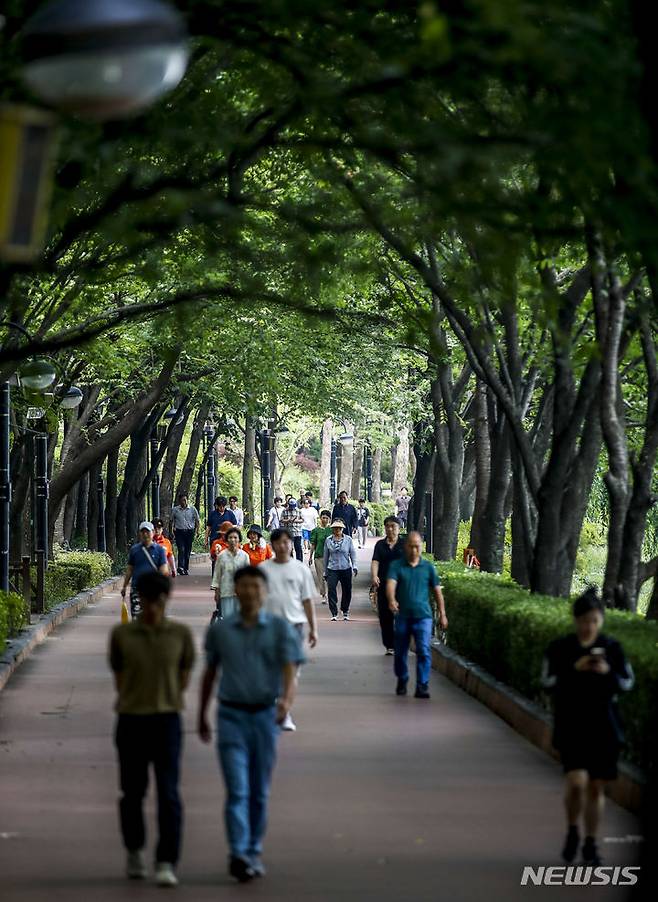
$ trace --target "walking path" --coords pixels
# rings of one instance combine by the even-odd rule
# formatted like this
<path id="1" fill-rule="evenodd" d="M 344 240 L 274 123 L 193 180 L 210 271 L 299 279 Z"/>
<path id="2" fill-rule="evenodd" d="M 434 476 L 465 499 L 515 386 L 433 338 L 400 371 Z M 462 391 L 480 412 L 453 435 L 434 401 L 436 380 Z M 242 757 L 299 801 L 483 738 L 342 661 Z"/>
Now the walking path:
<path id="1" fill-rule="evenodd" d="M 304 670 L 294 712 L 299 731 L 281 736 L 265 853 L 268 878 L 243 888 L 226 877 L 226 853 L 222 817 L 223 793 L 213 747 L 201 745 L 194 732 L 197 690 L 202 661 L 198 662 L 188 699 L 182 792 L 187 812 L 177 899 L 193 901 L 238 899 L 380 902 L 387 900 L 494 900 L 582 898 L 582 887 L 519 887 L 522 865 L 556 864 L 563 833 L 560 768 L 480 704 L 439 675 L 432 675 L 430 702 L 395 696 L 391 657 L 384 657 L 377 624 L 367 599 L 369 549 L 363 555 L 351 622 L 329 622 L 327 607 L 318 605 L 320 640 Z M 113 595 L 90 608 L 49 637 L 13 677 L 0 698 L 0 896 L 4 901 L 93 902 L 155 898 L 163 890 L 125 881 L 116 812 L 117 772 L 111 736 L 113 691 L 104 656 L 108 632 L 119 619 L 119 595 Z M 190 624 L 200 647 L 212 606 L 207 565 L 198 565 L 190 578 L 178 578 L 170 614 Z M 632 864 L 637 847 L 623 840 L 638 833 L 637 820 L 609 802 L 602 846 L 607 864 Z M 596 899 L 626 900 L 627 889 L 597 888 Z"/>

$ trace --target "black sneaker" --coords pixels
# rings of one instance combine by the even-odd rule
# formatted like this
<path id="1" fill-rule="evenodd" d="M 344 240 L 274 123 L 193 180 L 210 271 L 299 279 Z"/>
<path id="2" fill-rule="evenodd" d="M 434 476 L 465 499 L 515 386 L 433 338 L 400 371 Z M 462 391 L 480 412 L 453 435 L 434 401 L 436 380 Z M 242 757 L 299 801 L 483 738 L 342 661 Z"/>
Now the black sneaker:
<path id="1" fill-rule="evenodd" d="M 407 680 L 398 679 L 396 689 L 396 695 L 401 696 L 405 696 L 407 693 Z"/>
<path id="2" fill-rule="evenodd" d="M 248 882 L 256 876 L 256 873 L 248 860 L 235 856 L 231 856 L 229 863 L 229 873 L 240 882 Z"/>
<path id="3" fill-rule="evenodd" d="M 582 848 L 582 856 L 584 865 L 599 866 L 602 864 L 602 859 L 599 853 L 595 838 L 590 836 L 586 836 Z"/>
<path id="4" fill-rule="evenodd" d="M 419 683 L 416 688 L 414 696 L 416 698 L 425 699 L 429 699 L 430 695 L 427 683 Z"/>
<path id="5" fill-rule="evenodd" d="M 580 842 L 579 832 L 577 826 L 574 825 L 569 827 L 562 853 L 562 859 L 568 863 L 572 863 L 576 856 Z"/>

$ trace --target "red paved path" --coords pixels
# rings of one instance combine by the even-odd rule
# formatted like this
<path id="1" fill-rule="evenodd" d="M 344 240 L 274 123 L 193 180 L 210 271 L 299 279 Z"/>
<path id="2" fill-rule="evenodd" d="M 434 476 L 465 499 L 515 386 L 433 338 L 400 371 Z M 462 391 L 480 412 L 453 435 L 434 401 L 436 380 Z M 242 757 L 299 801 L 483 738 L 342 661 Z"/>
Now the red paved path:
<path id="1" fill-rule="evenodd" d="M 281 736 L 266 849 L 269 877 L 247 886 L 235 886 L 225 875 L 226 850 L 222 820 L 222 790 L 213 748 L 200 744 L 193 732 L 200 661 L 189 696 L 182 791 L 186 807 L 185 840 L 177 898 L 191 902 L 220 899 L 303 900 L 490 900 L 589 898 L 619 900 L 628 898 L 626 890 L 519 886 L 522 864 L 560 864 L 555 855 L 562 835 L 560 768 L 469 696 L 438 675 L 433 675 L 431 702 L 393 696 L 392 659 L 383 656 L 376 623 L 363 590 L 356 600 L 352 622 L 328 623 L 327 608 L 319 606 L 320 642 L 304 671 L 295 714 L 299 731 Z M 118 621 L 118 595 L 108 597 L 56 631 L 16 673 L 0 697 L 0 898 L 3 902 L 145 900 L 164 892 L 149 885 L 129 883 L 122 878 L 123 858 L 116 821 L 116 768 L 111 740 L 113 694 L 104 656 L 108 630 Z M 191 578 L 178 578 L 171 614 L 191 624 L 200 645 L 211 607 L 207 567 L 199 567 Z M 636 819 L 610 802 L 603 835 L 616 840 L 638 832 Z M 631 863 L 636 846 L 616 841 L 603 843 L 608 864 Z M 358 581 L 365 590 L 366 558 Z"/>

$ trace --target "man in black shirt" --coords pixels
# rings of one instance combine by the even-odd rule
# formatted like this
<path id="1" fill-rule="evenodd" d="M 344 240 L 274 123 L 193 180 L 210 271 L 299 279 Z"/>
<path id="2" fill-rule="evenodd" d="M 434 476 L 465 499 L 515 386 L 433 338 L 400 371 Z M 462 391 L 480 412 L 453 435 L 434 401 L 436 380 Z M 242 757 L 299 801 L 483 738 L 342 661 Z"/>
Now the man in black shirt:
<path id="1" fill-rule="evenodd" d="M 603 812 L 605 784 L 617 777 L 617 761 L 624 738 L 621 722 L 615 699 L 617 692 L 631 690 L 634 680 L 632 668 L 625 658 L 621 645 L 616 640 L 601 633 L 604 617 L 604 609 L 595 589 L 591 588 L 578 598 L 573 605 L 575 632 L 552 642 L 547 649 L 542 668 L 542 686 L 553 694 L 554 706 L 553 745 L 559 750 L 566 778 L 565 802 L 568 825 L 568 831 L 562 855 L 567 862 L 573 861 L 579 848 L 579 821 L 584 818 L 585 833 L 582 854 L 585 864 L 598 865 L 600 861 L 596 840 L 600 820 Z"/>
<path id="2" fill-rule="evenodd" d="M 334 505 L 332 513 L 332 523 L 337 519 L 342 520 L 345 525 L 344 535 L 352 537 L 358 525 L 356 508 L 348 502 L 348 496 L 346 491 L 340 491 L 338 498 L 338 502 Z"/>
<path id="3" fill-rule="evenodd" d="M 386 536 L 375 544 L 371 566 L 371 573 L 372 583 L 377 591 L 377 601 L 382 640 L 387 655 L 392 655 L 394 647 L 394 614 L 390 611 L 386 595 L 386 581 L 391 563 L 403 556 L 404 544 L 400 538 L 400 522 L 396 517 L 390 516 L 385 519 L 384 524 Z"/>

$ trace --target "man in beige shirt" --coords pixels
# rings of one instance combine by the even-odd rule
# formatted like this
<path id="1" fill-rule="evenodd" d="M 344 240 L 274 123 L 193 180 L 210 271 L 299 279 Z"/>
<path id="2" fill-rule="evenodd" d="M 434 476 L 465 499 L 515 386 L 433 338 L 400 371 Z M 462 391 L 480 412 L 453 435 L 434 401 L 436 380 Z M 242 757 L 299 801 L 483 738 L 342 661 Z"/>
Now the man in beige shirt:
<path id="1" fill-rule="evenodd" d="M 160 835 L 155 855 L 157 883 L 162 886 L 177 885 L 175 870 L 180 848 L 182 811 L 178 790 L 182 734 L 180 713 L 195 655 L 192 635 L 186 625 L 167 619 L 165 609 L 171 588 L 170 578 L 152 570 L 143 574 L 136 582 L 142 611 L 135 621 L 115 627 L 110 637 L 109 662 L 114 675 L 118 696 L 115 708 L 118 714 L 115 739 L 118 752 L 122 796 L 119 803 L 121 830 L 127 853 L 127 877 L 143 880 L 147 874 L 143 851 L 145 840 L 143 801 L 147 789 L 149 764 L 153 763 L 158 795 L 158 819 Z"/>

